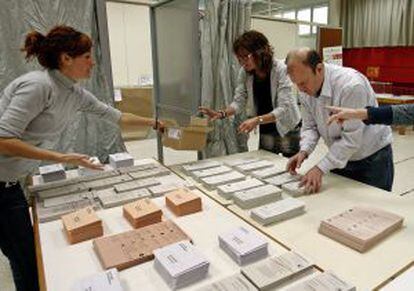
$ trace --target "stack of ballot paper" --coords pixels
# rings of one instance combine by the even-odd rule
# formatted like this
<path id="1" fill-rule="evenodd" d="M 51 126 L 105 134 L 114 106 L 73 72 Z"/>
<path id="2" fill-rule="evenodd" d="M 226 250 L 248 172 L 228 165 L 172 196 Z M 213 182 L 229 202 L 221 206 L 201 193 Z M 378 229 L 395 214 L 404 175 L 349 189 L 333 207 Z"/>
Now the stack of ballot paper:
<path id="1" fill-rule="evenodd" d="M 275 186 L 280 186 L 287 183 L 295 181 L 299 181 L 301 178 L 301 176 L 299 175 L 292 175 L 289 173 L 286 173 L 282 174 L 265 179 L 264 181 L 270 184 L 277 185 Z"/>
<path id="2" fill-rule="evenodd" d="M 211 188 L 214 188 L 220 185 L 225 184 L 226 184 L 246 179 L 244 175 L 240 173 L 235 171 L 231 171 L 224 174 L 216 175 L 203 178 L 201 178 L 201 181 L 207 186 Z"/>
<path id="3" fill-rule="evenodd" d="M 165 281 L 170 288 L 175 289 L 184 287 L 201 280 L 207 276 L 209 267 L 209 263 L 201 253 L 188 241 L 183 241 L 163 247 L 159 249 L 154 250 L 155 261 L 154 262 L 154 267 Z"/>
<path id="4" fill-rule="evenodd" d="M 220 166 L 216 167 L 205 169 L 195 171 L 191 172 L 191 174 L 194 178 L 198 179 L 215 175 L 226 173 L 231 171 L 232 170 L 230 167 L 224 166 Z"/>
<path id="5" fill-rule="evenodd" d="M 99 219 L 95 212 L 90 206 L 72 213 L 62 216 L 62 220 L 65 231 L 67 235 L 68 241 L 72 244 L 98 237 L 103 235 L 103 228 L 101 219 Z"/>
<path id="6" fill-rule="evenodd" d="M 147 179 L 143 179 L 130 181 L 123 183 L 114 185 L 114 187 L 115 191 L 119 193 L 128 191 L 141 188 L 144 188 L 157 185 L 161 183 L 157 179 L 153 178 L 145 178 Z"/>
<path id="7" fill-rule="evenodd" d="M 250 173 L 252 176 L 261 179 L 263 179 L 278 175 L 286 172 L 285 165 L 278 164 L 276 165 L 271 166 L 273 167 L 263 168 L 265 169 L 256 170 Z"/>
<path id="8" fill-rule="evenodd" d="M 250 214 L 252 218 L 260 224 L 265 225 L 284 220 L 303 214 L 305 211 L 305 203 L 297 199 L 293 198 L 287 198 L 275 202 L 252 209 Z"/>
<path id="9" fill-rule="evenodd" d="M 72 291 L 122 291 L 124 290 L 121 285 L 119 277 L 118 272 L 115 268 L 102 272 L 83 279 L 75 283 L 71 290 Z"/>
<path id="10" fill-rule="evenodd" d="M 196 290 L 198 291 L 257 291 L 258 289 L 243 276 L 243 275 L 239 273 L 234 275 L 233 275 L 207 285 L 199 289 Z"/>
<path id="11" fill-rule="evenodd" d="M 268 254 L 268 243 L 256 234 L 248 230 L 243 227 L 239 227 L 219 236 L 219 246 L 235 261 L 240 265 L 244 265 L 265 258 Z"/>
<path id="12" fill-rule="evenodd" d="M 276 186 L 270 185 L 264 185 L 258 187 L 234 193 L 233 200 L 235 204 L 244 209 L 247 209 L 260 206 L 266 204 L 279 200 L 281 197 L 282 190 Z"/>
<path id="13" fill-rule="evenodd" d="M 403 221 L 403 217 L 383 210 L 369 207 L 353 207 L 340 214 L 324 220 L 320 223 L 319 232 L 360 252 L 364 252 L 376 244 L 381 240 L 402 226 Z"/>
<path id="14" fill-rule="evenodd" d="M 47 183 L 66 179 L 66 175 L 65 170 L 62 164 L 50 164 L 52 165 L 48 165 L 39 167 L 39 172 L 44 182 Z"/>
<path id="15" fill-rule="evenodd" d="M 110 208 L 119 206 L 136 200 L 141 199 L 148 197 L 151 197 L 151 193 L 146 189 L 138 189 L 126 192 L 118 193 L 111 188 L 111 189 L 102 190 L 97 192 L 97 196 L 103 207 L 104 208 Z"/>
<path id="16" fill-rule="evenodd" d="M 162 212 L 160 208 L 156 205 L 148 198 L 133 202 L 123 206 L 123 214 L 125 218 L 129 221 L 134 228 L 138 228 L 146 226 L 152 224 L 156 223 L 161 222 L 162 216 Z"/>
<path id="17" fill-rule="evenodd" d="M 88 176 L 95 175 L 101 172 L 102 172 L 102 170 L 98 170 L 87 168 L 83 166 L 79 166 L 78 169 L 78 175 L 81 176 Z M 92 164 L 97 165 L 101 164 L 100 163 L 99 159 L 96 157 L 90 157 L 89 160 Z"/>
<path id="18" fill-rule="evenodd" d="M 221 166 L 221 163 L 216 161 L 201 161 L 197 162 L 182 166 L 185 171 L 189 172 L 201 170 L 216 167 Z"/>
<path id="19" fill-rule="evenodd" d="M 201 198 L 193 193 L 192 191 L 186 188 L 181 188 L 167 194 L 165 198 L 166 204 L 169 209 L 177 216 L 181 216 L 198 212 L 202 210 L 202 205 Z"/>
<path id="20" fill-rule="evenodd" d="M 260 169 L 274 166 L 274 162 L 273 162 L 266 160 L 259 160 L 259 161 L 235 166 L 235 170 L 236 169 L 243 172 L 248 172 L 258 170 Z"/>
<path id="21" fill-rule="evenodd" d="M 275 256 L 259 262 L 250 265 L 242 269 L 242 273 L 260 290 L 267 290 L 275 288 L 281 284 L 295 279 L 306 271 L 312 268 L 311 262 L 294 251 L 288 251 L 279 256 Z"/>
<path id="22" fill-rule="evenodd" d="M 218 193 L 221 196 L 226 199 L 231 199 L 234 193 L 236 192 L 245 190 L 253 188 L 264 185 L 264 183 L 257 179 L 246 179 L 246 180 L 238 182 L 221 185 L 217 187 Z"/>
<path id="23" fill-rule="evenodd" d="M 115 169 L 126 167 L 131 167 L 134 165 L 134 161 L 133 156 L 126 152 L 122 152 L 120 153 L 110 154 L 109 157 L 109 163 L 112 168 Z"/>
<path id="24" fill-rule="evenodd" d="M 295 181 L 297 182 L 292 182 L 284 184 L 281 186 L 282 190 L 283 190 L 291 196 L 294 197 L 298 197 L 307 194 L 307 192 L 305 188 L 305 186 L 300 187 L 301 181 Z"/>
<path id="25" fill-rule="evenodd" d="M 331 271 L 327 271 L 318 275 L 302 282 L 286 289 L 286 291 L 315 291 L 313 290 L 322 291 L 356 291 L 356 287 L 352 285 L 340 278 Z"/>
<path id="26" fill-rule="evenodd" d="M 240 159 L 233 159 L 223 162 L 227 165 L 231 167 L 235 167 L 240 165 L 245 164 L 256 162 L 260 161 L 259 160 L 258 158 L 244 158 Z"/>

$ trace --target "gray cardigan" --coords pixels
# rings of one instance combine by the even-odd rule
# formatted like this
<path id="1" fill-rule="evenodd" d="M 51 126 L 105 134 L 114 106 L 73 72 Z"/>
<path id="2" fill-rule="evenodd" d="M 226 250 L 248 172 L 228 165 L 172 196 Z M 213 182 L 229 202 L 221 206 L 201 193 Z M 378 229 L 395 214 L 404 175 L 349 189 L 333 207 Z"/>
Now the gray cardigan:
<path id="1" fill-rule="evenodd" d="M 271 87 L 272 103 L 274 110 L 270 112 L 276 117 L 276 127 L 280 135 L 283 136 L 296 127 L 301 119 L 300 112 L 297 104 L 297 100 L 292 93 L 292 84 L 287 74 L 286 65 L 282 62 L 274 59 L 271 71 Z M 254 104 L 253 97 L 253 75 L 248 74 L 242 67 L 239 72 L 235 94 L 233 101 L 230 106 L 238 113 L 247 108 L 249 116 L 257 116 L 257 109 Z"/>

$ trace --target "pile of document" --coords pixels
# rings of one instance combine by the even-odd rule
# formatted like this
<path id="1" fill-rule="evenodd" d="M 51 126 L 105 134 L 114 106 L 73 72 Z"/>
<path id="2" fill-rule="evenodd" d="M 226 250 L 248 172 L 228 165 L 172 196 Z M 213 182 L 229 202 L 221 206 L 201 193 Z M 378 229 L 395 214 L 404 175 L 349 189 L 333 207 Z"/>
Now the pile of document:
<path id="1" fill-rule="evenodd" d="M 104 208 L 110 208 L 119 206 L 140 199 L 151 197 L 151 193 L 146 189 L 140 189 L 119 193 L 117 193 L 113 188 L 97 191 L 96 195 Z"/>
<path id="2" fill-rule="evenodd" d="M 165 281 L 170 288 L 175 289 L 184 287 L 196 282 L 198 282 L 203 279 L 208 275 L 209 263 L 201 253 L 188 241 L 182 241 L 164 247 L 159 249 L 154 250 L 155 261 L 154 262 L 154 267 Z"/>
<path id="3" fill-rule="evenodd" d="M 281 186 L 282 190 L 283 190 L 291 196 L 294 197 L 298 197 L 307 194 L 307 192 L 305 186 L 300 187 L 301 181 L 295 181 L 297 182 L 292 182 L 284 184 Z"/>
<path id="4" fill-rule="evenodd" d="M 330 271 L 325 272 L 317 275 L 296 285 L 286 289 L 286 291 L 311 291 L 315 290 L 322 291 L 356 291 L 356 287 L 348 283 Z"/>
<path id="5" fill-rule="evenodd" d="M 39 172 L 43 180 L 43 182 L 47 183 L 66 179 L 66 173 L 64 168 L 62 164 L 50 164 L 52 165 L 48 165 L 39 167 Z"/>
<path id="6" fill-rule="evenodd" d="M 265 184 L 261 181 L 253 178 L 254 179 L 247 179 L 243 181 L 232 183 L 227 184 L 218 186 L 217 189 L 219 195 L 226 199 L 231 199 L 234 193 L 237 192 L 253 188 L 264 185 Z"/>
<path id="7" fill-rule="evenodd" d="M 90 206 L 72 213 L 62 216 L 62 220 L 65 231 L 69 242 L 72 244 L 98 237 L 103 235 L 103 228 L 101 219 L 99 219 L 95 212 Z"/>
<path id="8" fill-rule="evenodd" d="M 320 223 L 319 232 L 360 252 L 364 252 L 402 226 L 403 221 L 403 217 L 380 209 L 365 207 L 354 207 L 340 214 L 324 220 Z"/>
<path id="9" fill-rule="evenodd" d="M 156 205 L 148 198 L 133 202 L 123 206 L 123 214 L 125 218 L 129 221 L 134 228 L 138 228 L 142 227 L 156 223 L 161 222 L 162 216 L 162 212 L 160 208 Z"/>
<path id="10" fill-rule="evenodd" d="M 134 164 L 134 158 L 130 154 L 126 152 L 121 152 L 123 153 L 119 153 L 111 154 L 109 156 L 109 163 L 112 168 L 115 169 L 126 167 L 132 167 Z"/>
<path id="11" fill-rule="evenodd" d="M 282 284 L 295 279 L 306 271 L 311 269 L 313 264 L 308 260 L 299 254 L 293 251 L 288 251 L 279 256 L 275 256 L 248 266 L 242 269 L 242 273 L 260 290 L 268 290 L 277 287 Z"/>
<path id="12" fill-rule="evenodd" d="M 268 254 L 268 243 L 258 235 L 250 231 L 243 227 L 239 227 L 219 236 L 219 246 L 235 261 L 240 265 L 244 265 L 265 258 Z"/>
<path id="13" fill-rule="evenodd" d="M 302 214 L 305 212 L 305 204 L 304 202 L 294 198 L 287 198 L 282 200 L 281 200 L 265 205 L 252 209 L 250 214 L 253 219 L 262 225 L 266 225 L 284 220 L 289 219 Z"/>
<path id="14" fill-rule="evenodd" d="M 239 273 L 234 275 L 227 277 L 223 279 L 207 285 L 199 289 L 196 290 L 198 291 L 257 291 L 258 289 L 243 276 L 243 275 Z"/>
<path id="15" fill-rule="evenodd" d="M 78 169 L 78 175 L 81 176 L 89 176 L 97 174 L 101 172 L 102 172 L 102 170 L 98 170 L 87 168 L 83 166 L 79 166 Z M 100 163 L 99 159 L 96 157 L 90 157 L 89 160 L 92 164 L 97 165 L 101 164 Z"/>
<path id="16" fill-rule="evenodd" d="M 157 179 L 153 178 L 147 178 L 143 179 L 135 180 L 119 184 L 117 184 L 113 186 L 116 192 L 120 193 L 136 189 L 150 187 L 150 186 L 154 186 L 160 184 L 160 183 Z"/>
<path id="17" fill-rule="evenodd" d="M 273 185 L 280 186 L 287 183 L 295 181 L 299 181 L 301 178 L 301 176 L 299 175 L 292 175 L 289 173 L 285 173 L 283 174 L 277 175 L 270 178 L 266 178 L 265 181 L 266 182 Z"/>
<path id="18" fill-rule="evenodd" d="M 115 268 L 102 272 L 83 279 L 75 283 L 71 290 L 72 291 L 122 291 L 124 290 L 121 285 L 118 272 Z"/>
<path id="19" fill-rule="evenodd" d="M 231 167 L 234 167 L 239 166 L 245 164 L 256 162 L 260 161 L 259 160 L 258 158 L 244 158 L 240 159 L 233 159 L 223 162 L 227 165 Z"/>
<path id="20" fill-rule="evenodd" d="M 214 188 L 220 185 L 226 184 L 246 179 L 244 175 L 240 173 L 235 171 L 232 171 L 227 173 L 218 175 L 201 178 L 201 182 L 203 182 L 207 187 Z"/>
<path id="21" fill-rule="evenodd" d="M 235 204 L 244 209 L 247 209 L 260 206 L 266 204 L 279 200 L 281 197 L 282 190 L 276 186 L 270 185 L 264 185 L 258 187 L 234 193 L 233 200 Z"/>
<path id="22" fill-rule="evenodd" d="M 165 198 L 166 205 L 174 214 L 178 216 L 182 216 L 198 212 L 202 210 L 202 205 L 201 198 L 193 193 L 192 191 L 186 188 L 181 188 L 167 194 Z"/>
<path id="23" fill-rule="evenodd" d="M 248 163 L 243 164 L 234 166 L 234 168 L 240 171 L 244 172 L 248 172 L 258 170 L 260 169 L 274 166 L 274 162 L 273 162 L 266 160 L 259 160 L 259 161 Z"/>
<path id="24" fill-rule="evenodd" d="M 277 164 L 279 165 L 274 165 L 270 167 L 258 170 L 256 170 L 252 172 L 251 173 L 252 176 L 261 179 L 263 179 L 278 175 L 286 172 L 285 165 L 283 165 Z"/>
<path id="25" fill-rule="evenodd" d="M 194 178 L 198 179 L 210 176 L 226 173 L 231 171 L 232 170 L 230 167 L 224 166 L 220 166 L 216 167 L 205 169 L 195 171 L 191 172 L 191 174 Z"/>
<path id="26" fill-rule="evenodd" d="M 191 175 L 191 172 L 206 169 L 221 166 L 221 163 L 216 161 L 210 161 L 206 160 L 208 161 L 201 161 L 182 166 L 184 170 L 190 173 Z"/>

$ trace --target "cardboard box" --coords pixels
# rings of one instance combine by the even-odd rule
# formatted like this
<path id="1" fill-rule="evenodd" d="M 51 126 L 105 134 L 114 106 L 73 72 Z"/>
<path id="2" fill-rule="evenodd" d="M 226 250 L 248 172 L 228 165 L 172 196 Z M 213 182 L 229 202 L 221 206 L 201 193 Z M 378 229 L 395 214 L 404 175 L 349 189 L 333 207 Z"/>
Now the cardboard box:
<path id="1" fill-rule="evenodd" d="M 166 126 L 165 131 L 163 137 L 163 145 L 171 148 L 177 150 L 202 150 L 206 145 L 207 135 L 213 128 L 208 126 L 208 122 L 206 118 L 192 117 L 189 125 L 185 127 L 179 126 L 176 122 L 172 121 L 164 121 Z"/>
<path id="2" fill-rule="evenodd" d="M 202 210 L 201 198 L 196 195 L 190 190 L 186 188 L 182 188 L 175 191 L 169 193 L 166 197 L 166 205 L 172 212 L 178 216 L 181 216 L 198 212 Z"/>
<path id="3" fill-rule="evenodd" d="M 130 223 L 134 228 L 138 228 L 142 227 L 161 222 L 162 216 L 162 212 L 160 208 L 156 205 L 149 199 L 143 199 L 125 205 L 123 208 L 123 215 Z"/>
<path id="4" fill-rule="evenodd" d="M 103 235 L 103 228 L 101 219 L 99 219 L 92 207 L 87 207 L 78 211 L 62 216 L 62 221 L 69 243 L 73 244 L 94 238 L 98 237 Z"/>

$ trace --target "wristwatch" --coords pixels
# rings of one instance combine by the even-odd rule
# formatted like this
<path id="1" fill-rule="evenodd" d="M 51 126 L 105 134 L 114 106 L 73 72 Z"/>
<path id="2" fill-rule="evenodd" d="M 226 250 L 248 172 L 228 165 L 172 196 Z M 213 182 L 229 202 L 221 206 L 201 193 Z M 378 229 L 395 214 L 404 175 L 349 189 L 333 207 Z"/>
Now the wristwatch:
<path id="1" fill-rule="evenodd" d="M 263 124 L 264 122 L 264 120 L 262 116 L 260 116 L 258 117 L 259 123 L 259 124 Z"/>

